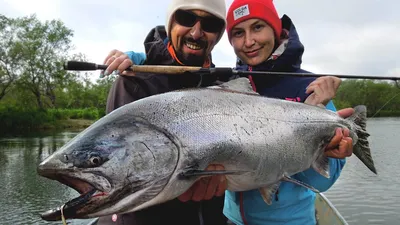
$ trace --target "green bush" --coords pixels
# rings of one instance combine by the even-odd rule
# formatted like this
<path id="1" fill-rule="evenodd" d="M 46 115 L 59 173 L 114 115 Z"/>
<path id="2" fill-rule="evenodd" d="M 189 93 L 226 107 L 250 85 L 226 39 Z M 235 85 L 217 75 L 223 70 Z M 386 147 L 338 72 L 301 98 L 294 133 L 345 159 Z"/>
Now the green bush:
<path id="1" fill-rule="evenodd" d="M 38 126 L 41 124 L 53 121 L 55 120 L 53 114 L 50 114 L 45 111 L 32 109 L 22 109 L 15 107 L 6 107 L 2 106 L 0 109 L 0 129 L 8 130 L 9 129 L 13 129 L 30 128 Z"/>
<path id="2" fill-rule="evenodd" d="M 7 107 L 3 105 L 0 105 L 0 131 L 5 131 L 27 129 L 27 130 L 40 128 L 46 126 L 57 126 L 58 121 L 72 119 L 98 120 L 100 118 L 104 115 L 103 111 L 95 108 L 75 109 L 49 109 L 45 110 L 31 109 L 26 109 L 15 107 Z"/>

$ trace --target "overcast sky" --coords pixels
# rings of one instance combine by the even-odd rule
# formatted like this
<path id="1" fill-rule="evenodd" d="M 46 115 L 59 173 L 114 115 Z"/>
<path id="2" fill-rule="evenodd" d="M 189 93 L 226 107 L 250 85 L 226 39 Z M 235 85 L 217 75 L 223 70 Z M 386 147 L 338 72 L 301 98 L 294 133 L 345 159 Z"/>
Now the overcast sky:
<path id="1" fill-rule="evenodd" d="M 328 1 L 306 0 L 274 0 L 280 17 L 285 13 L 292 19 L 305 46 L 305 52 L 303 56 L 303 68 L 316 73 L 347 74 L 384 75 L 393 75 L 400 76 L 400 17 L 400 2 L 396 0 L 379 1 L 375 0 L 342 0 Z M 166 10 L 169 0 L 124 0 L 116 1 L 96 0 L 0 0 L 0 14 L 10 17 L 25 16 L 35 13 L 40 20 L 61 19 L 74 33 L 73 42 L 76 47 L 76 51 L 84 53 L 92 61 L 100 64 L 111 49 L 144 51 L 143 41 L 150 29 L 157 25 L 165 25 Z M 223 38 L 217 45 L 213 53 L 214 63 L 218 66 L 234 66 L 236 57 L 229 43 L 225 34 Z M 233 0 L 226 0 L 227 9 Z"/>

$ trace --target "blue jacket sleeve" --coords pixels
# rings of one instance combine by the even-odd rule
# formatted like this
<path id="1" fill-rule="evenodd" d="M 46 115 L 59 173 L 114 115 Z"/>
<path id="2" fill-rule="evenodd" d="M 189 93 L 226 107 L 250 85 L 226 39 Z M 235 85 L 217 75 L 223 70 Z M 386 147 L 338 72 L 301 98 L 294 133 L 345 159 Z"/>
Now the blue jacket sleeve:
<path id="1" fill-rule="evenodd" d="M 141 52 L 139 53 L 132 51 L 127 51 L 129 52 L 125 52 L 135 65 L 140 65 L 144 64 L 144 63 L 146 59 L 146 54 Z"/>
<path id="2" fill-rule="evenodd" d="M 294 176 L 295 179 L 299 180 L 308 184 L 320 191 L 323 192 L 327 191 L 336 181 L 339 177 L 344 166 L 347 160 L 343 159 L 328 158 L 329 160 L 329 166 L 330 178 L 329 179 L 321 175 L 312 168 L 310 168 L 306 170 L 295 175 Z M 326 108 L 329 110 L 336 112 L 336 109 L 332 101 L 331 101 L 327 104 Z"/>

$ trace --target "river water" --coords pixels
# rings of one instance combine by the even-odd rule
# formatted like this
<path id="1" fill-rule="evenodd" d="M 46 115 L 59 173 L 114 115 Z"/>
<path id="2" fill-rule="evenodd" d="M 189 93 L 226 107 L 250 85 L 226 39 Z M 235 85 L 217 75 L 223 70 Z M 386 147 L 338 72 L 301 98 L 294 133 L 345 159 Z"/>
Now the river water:
<path id="1" fill-rule="evenodd" d="M 338 181 L 329 191 L 325 193 L 350 225 L 355 224 L 400 224 L 400 184 L 400 177 L 398 173 L 400 158 L 399 148 L 400 138 L 400 118 L 375 118 L 368 121 L 367 128 L 371 136 L 369 140 L 378 172 L 378 175 L 373 175 L 354 155 L 349 159 Z M 60 205 L 78 195 L 76 192 L 56 182 L 38 176 L 35 169 L 39 163 L 77 134 L 76 131 L 64 131 L 55 133 L 43 133 L 0 138 L 0 224 L 61 224 L 61 222 L 48 222 L 41 220 L 39 213 Z M 86 224 L 89 220 L 74 220 L 68 222 L 72 225 L 79 225 Z"/>

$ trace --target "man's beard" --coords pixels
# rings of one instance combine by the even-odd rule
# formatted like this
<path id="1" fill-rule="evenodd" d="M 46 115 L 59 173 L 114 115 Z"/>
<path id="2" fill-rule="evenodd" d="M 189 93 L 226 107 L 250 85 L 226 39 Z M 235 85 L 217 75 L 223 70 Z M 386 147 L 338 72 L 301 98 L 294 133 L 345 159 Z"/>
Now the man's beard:
<path id="1" fill-rule="evenodd" d="M 206 54 L 206 50 L 208 47 L 208 45 L 207 41 L 203 40 L 195 40 L 189 37 L 190 38 L 183 38 L 180 43 L 178 48 L 180 49 L 176 50 L 176 55 L 179 60 L 185 65 L 192 66 L 202 66 L 206 60 L 208 56 Z M 186 41 L 193 43 L 200 46 L 203 54 L 199 55 L 185 53 L 182 51 L 183 47 L 184 46 Z"/>

